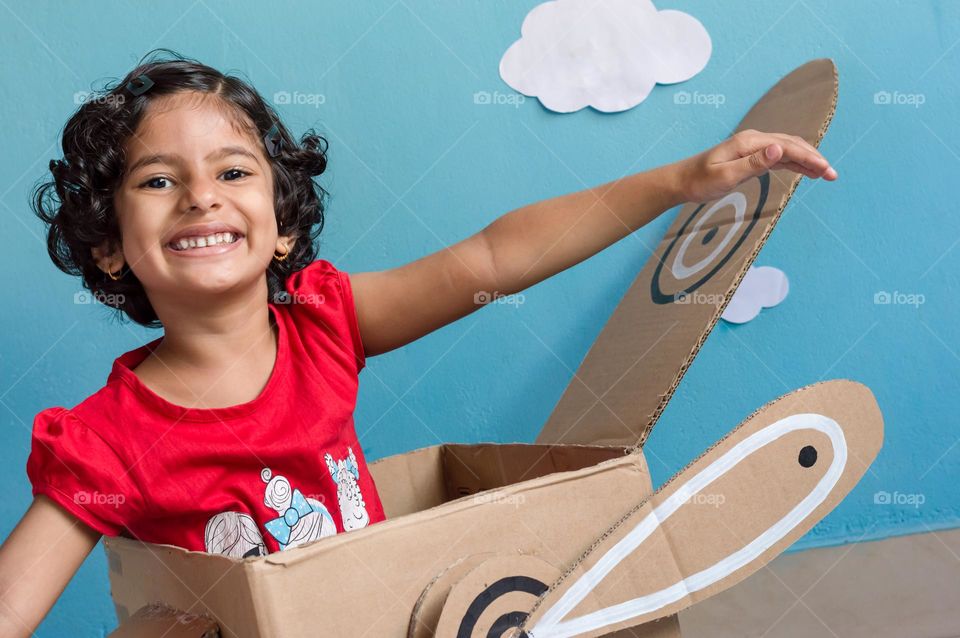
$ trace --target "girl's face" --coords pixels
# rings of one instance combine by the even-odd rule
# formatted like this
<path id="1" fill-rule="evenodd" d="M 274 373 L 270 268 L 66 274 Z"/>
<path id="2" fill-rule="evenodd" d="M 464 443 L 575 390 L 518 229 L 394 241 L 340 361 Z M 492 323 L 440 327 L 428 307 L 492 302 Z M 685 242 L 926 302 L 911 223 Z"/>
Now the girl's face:
<path id="1" fill-rule="evenodd" d="M 229 291 L 265 282 L 265 271 L 275 253 L 291 249 L 291 238 L 279 237 L 274 207 L 272 170 L 259 142 L 243 131 L 238 131 L 224 106 L 213 98 L 195 93 L 180 93 L 154 102 L 126 146 L 125 174 L 113 198 L 122 238 L 121 251 L 110 256 L 102 249 L 93 251 L 102 266 L 115 273 L 125 260 L 145 288 L 154 304 L 159 298 L 170 299 Z M 233 243 L 213 243 L 217 228 L 202 228 L 202 224 L 221 224 L 233 232 Z M 175 238 L 190 238 L 201 246 L 185 249 Z"/>

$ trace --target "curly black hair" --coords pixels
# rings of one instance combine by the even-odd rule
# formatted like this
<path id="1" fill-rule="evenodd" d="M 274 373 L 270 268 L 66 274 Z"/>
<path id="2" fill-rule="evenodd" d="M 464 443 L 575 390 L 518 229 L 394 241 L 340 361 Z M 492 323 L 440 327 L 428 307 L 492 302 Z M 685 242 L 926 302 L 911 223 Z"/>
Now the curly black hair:
<path id="1" fill-rule="evenodd" d="M 31 203 L 33 211 L 47 226 L 47 249 L 56 267 L 69 274 L 78 275 L 95 298 L 142 325 L 154 328 L 162 326 L 139 280 L 126 264 L 115 281 L 98 267 L 91 250 L 105 242 L 112 248 L 120 245 L 120 230 L 113 201 L 115 189 L 121 184 L 125 168 L 124 145 L 137 129 L 150 103 L 163 96 L 184 92 L 194 92 L 216 96 L 238 116 L 238 120 L 261 142 L 272 168 L 275 212 L 280 234 L 296 237 L 286 260 L 272 260 L 267 272 L 270 301 L 283 293 L 287 278 L 317 259 L 316 241 L 324 224 L 324 202 L 329 193 L 312 179 L 323 173 L 327 165 L 327 140 L 309 129 L 297 144 L 274 110 L 249 83 L 166 49 L 153 49 L 118 83 L 93 92 L 67 121 L 62 134 L 63 160 L 50 160 L 51 178 L 35 187 Z"/>

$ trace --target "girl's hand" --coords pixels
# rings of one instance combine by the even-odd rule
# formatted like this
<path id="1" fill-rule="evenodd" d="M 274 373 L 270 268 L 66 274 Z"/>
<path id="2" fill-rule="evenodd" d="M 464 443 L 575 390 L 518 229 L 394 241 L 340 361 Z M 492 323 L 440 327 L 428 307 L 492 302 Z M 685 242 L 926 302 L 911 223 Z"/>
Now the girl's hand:
<path id="1" fill-rule="evenodd" d="M 827 160 L 811 145 L 801 137 L 777 133 L 768 133 L 747 129 L 735 134 L 718 145 L 699 154 L 678 162 L 680 189 L 683 202 L 703 202 L 718 198 L 731 191 L 743 181 L 771 170 L 788 169 L 813 178 L 822 177 L 829 181 L 836 180 L 838 176 Z"/>

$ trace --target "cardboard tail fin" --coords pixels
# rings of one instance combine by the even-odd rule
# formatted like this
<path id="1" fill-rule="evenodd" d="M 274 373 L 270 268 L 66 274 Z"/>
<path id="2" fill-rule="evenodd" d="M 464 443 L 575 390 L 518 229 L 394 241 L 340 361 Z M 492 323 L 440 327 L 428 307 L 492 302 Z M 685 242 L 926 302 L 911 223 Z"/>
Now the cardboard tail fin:
<path id="1" fill-rule="evenodd" d="M 746 181 L 733 192 L 716 201 L 685 205 L 589 350 L 537 438 L 536 443 L 595 444 L 642 447 L 674 391 L 776 223 L 802 176 L 782 169 Z M 837 70 L 831 59 L 817 59 L 800 66 L 778 82 L 750 110 L 735 131 L 748 129 L 797 135 L 817 147 L 832 119 L 837 99 Z"/>

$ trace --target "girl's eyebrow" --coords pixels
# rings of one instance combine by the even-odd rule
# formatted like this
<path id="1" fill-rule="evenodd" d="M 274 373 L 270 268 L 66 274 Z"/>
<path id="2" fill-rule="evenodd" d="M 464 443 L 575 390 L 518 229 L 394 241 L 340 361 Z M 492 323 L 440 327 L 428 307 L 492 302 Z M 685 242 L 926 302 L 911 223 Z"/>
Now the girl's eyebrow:
<path id="1" fill-rule="evenodd" d="M 178 155 L 174 153 L 156 153 L 142 157 L 131 164 L 127 172 L 131 174 L 140 168 L 153 164 L 175 164 L 182 162 L 182 158 Z M 257 156 L 244 147 L 238 146 L 225 146 L 208 154 L 205 159 L 208 161 L 212 160 L 216 160 L 235 155 L 245 156 L 253 160 L 259 164 L 259 160 Z"/>

